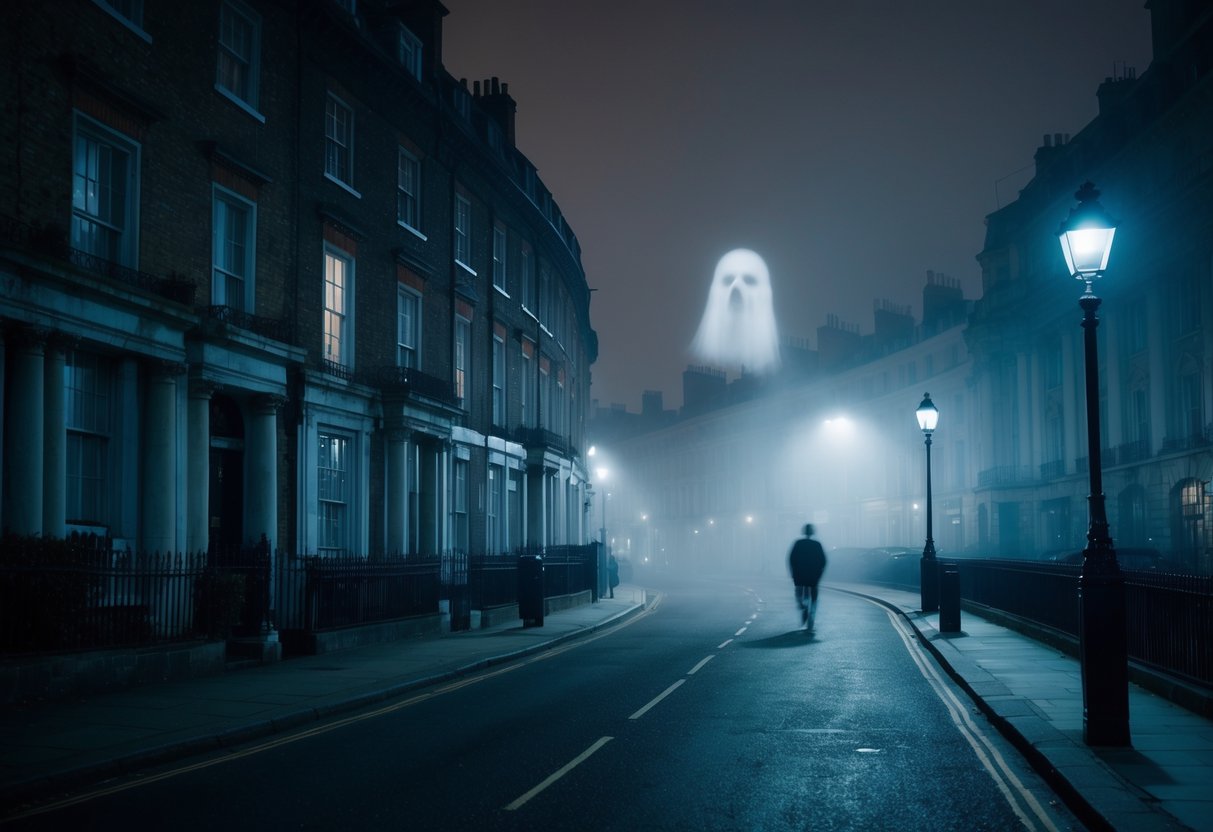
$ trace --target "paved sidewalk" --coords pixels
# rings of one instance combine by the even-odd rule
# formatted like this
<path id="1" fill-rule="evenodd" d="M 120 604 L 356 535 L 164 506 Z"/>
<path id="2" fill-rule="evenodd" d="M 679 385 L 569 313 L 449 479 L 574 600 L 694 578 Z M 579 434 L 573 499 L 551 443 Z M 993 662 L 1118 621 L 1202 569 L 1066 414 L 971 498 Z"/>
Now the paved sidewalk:
<path id="1" fill-rule="evenodd" d="M 866 585 L 836 584 L 836 588 L 878 598 L 904 614 L 927 647 L 1058 793 L 1083 810 L 1074 810 L 1084 822 L 1096 828 L 1102 825 L 1118 830 L 1173 830 L 1185 828 L 1213 832 L 1213 722 L 1131 683 L 1129 693 L 1131 749 L 1091 749 L 1082 741 L 1082 691 L 1079 661 L 1053 648 L 967 612 L 962 613 L 960 634 L 945 635 L 938 632 L 938 614 L 921 614 L 919 594 Z"/>
<path id="2" fill-rule="evenodd" d="M 150 685 L 78 700 L 0 709 L 0 819 L 27 801 L 146 766 L 226 747 L 302 725 L 549 648 L 642 611 L 644 590 L 621 586 L 614 598 L 546 616 L 544 627 L 526 628 L 514 622 L 472 632 L 423 637 L 288 661 L 204 679 Z M 918 595 L 865 585 L 835 584 L 836 588 L 876 598 L 903 614 L 944 667 L 1090 826 L 1125 830 L 1213 829 L 1213 723 L 1133 685 L 1129 693 L 1133 749 L 1089 749 L 1081 739 L 1081 680 L 1077 661 L 1046 645 L 965 612 L 960 635 L 939 634 L 938 616 L 918 613 Z"/>

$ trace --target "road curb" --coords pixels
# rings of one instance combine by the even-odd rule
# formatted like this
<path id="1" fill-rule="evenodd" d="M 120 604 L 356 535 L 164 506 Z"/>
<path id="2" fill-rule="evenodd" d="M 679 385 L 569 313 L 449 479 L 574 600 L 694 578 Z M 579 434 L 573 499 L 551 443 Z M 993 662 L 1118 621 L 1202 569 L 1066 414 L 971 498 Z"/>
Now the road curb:
<path id="1" fill-rule="evenodd" d="M 1145 793 L 1121 777 L 1087 748 L 1076 743 L 1042 719 L 1033 715 L 1005 715 L 983 697 L 934 643 L 937 639 L 946 641 L 946 637 L 923 619 L 921 613 L 910 613 L 898 605 L 878 596 L 834 586 L 827 588 L 877 603 L 898 615 L 909 627 L 917 639 L 949 677 L 962 689 L 1002 736 L 1021 753 L 1033 769 L 1065 803 L 1078 819 L 1091 830 L 1116 830 L 1115 824 L 1080 791 L 1080 786 L 1089 788 L 1091 783 L 1076 784 L 1039 748 L 1038 743 L 1048 742 L 1091 760 L 1088 769 L 1098 769 L 1100 778 L 1139 805 L 1141 815 L 1134 813 L 1136 830 L 1179 830 L 1187 828 L 1157 808 Z M 1022 698 L 1014 697 L 999 701 L 1005 710 L 1016 710 L 1014 703 L 1025 702 Z M 1142 824 L 1148 817 L 1151 822 Z"/>

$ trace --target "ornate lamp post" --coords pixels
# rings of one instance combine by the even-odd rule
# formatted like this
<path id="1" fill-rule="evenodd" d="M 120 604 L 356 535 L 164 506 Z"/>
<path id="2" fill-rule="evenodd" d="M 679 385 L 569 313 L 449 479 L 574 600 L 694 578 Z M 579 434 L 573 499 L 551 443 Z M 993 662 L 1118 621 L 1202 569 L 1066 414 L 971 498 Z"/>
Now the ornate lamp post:
<path id="1" fill-rule="evenodd" d="M 1088 181 L 1074 194 L 1078 202 L 1057 232 L 1070 275 L 1086 284 L 1078 303 L 1083 311 L 1089 475 L 1089 525 L 1079 581 L 1080 629 L 1080 659 L 1082 674 L 1084 741 L 1091 746 L 1130 746 L 1129 724 L 1125 597 L 1124 584 L 1109 531 L 1102 485 L 1098 363 L 1096 333 L 1100 300 L 1092 291 L 1092 282 L 1106 271 L 1116 226 L 1098 201 L 1099 191 Z"/>
<path id="2" fill-rule="evenodd" d="M 927 393 L 915 412 L 918 424 L 925 437 L 926 459 L 926 540 L 920 563 L 920 579 L 921 609 L 925 612 L 939 610 L 939 581 L 936 554 L 932 531 L 931 436 L 938 423 L 938 410 Z"/>

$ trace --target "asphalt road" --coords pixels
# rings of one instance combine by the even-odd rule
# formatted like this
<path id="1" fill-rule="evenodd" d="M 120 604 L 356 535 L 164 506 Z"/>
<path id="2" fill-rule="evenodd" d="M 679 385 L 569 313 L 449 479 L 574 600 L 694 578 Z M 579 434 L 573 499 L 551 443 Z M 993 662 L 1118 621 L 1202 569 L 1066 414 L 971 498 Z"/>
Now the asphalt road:
<path id="1" fill-rule="evenodd" d="M 668 584 L 655 609 L 614 629 L 491 671 L 288 735 L 110 783 L 108 793 L 11 824 L 12 829 L 337 830 L 813 830 L 848 829 L 942 830 L 1079 829 L 1080 825 L 881 606 L 844 593 L 824 591 L 815 635 L 801 630 L 789 585 L 735 580 Z"/>

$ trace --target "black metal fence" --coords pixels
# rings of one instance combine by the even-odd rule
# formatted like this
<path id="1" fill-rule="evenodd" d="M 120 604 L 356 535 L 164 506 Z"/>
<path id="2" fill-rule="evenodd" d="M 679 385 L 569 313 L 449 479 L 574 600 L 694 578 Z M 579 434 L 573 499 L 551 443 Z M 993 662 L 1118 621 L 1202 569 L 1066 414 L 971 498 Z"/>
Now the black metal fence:
<path id="1" fill-rule="evenodd" d="M 283 558 L 278 570 L 276 619 L 279 629 L 318 632 L 356 625 L 383 622 L 415 615 L 436 614 L 439 608 L 441 562 L 437 556 L 394 556 L 371 559 L 356 556 L 344 557 L 291 556 Z"/>
<path id="2" fill-rule="evenodd" d="M 1128 654 L 1136 661 L 1205 686 L 1213 686 L 1213 644 L 1209 641 L 1213 628 L 1213 578 L 1206 576 L 1176 575 L 1156 572 L 1124 571 Z M 1078 597 L 1079 565 L 991 559 L 959 559 L 962 598 L 1045 625 L 1078 639 L 1080 632 Z"/>
<path id="3" fill-rule="evenodd" d="M 114 549 L 109 538 L 75 535 L 66 539 L 7 536 L 0 540 L 0 653 L 10 655 L 138 646 L 195 639 L 227 637 L 238 626 L 245 606 L 245 576 L 233 576 L 212 565 L 205 554 L 143 553 Z"/>

